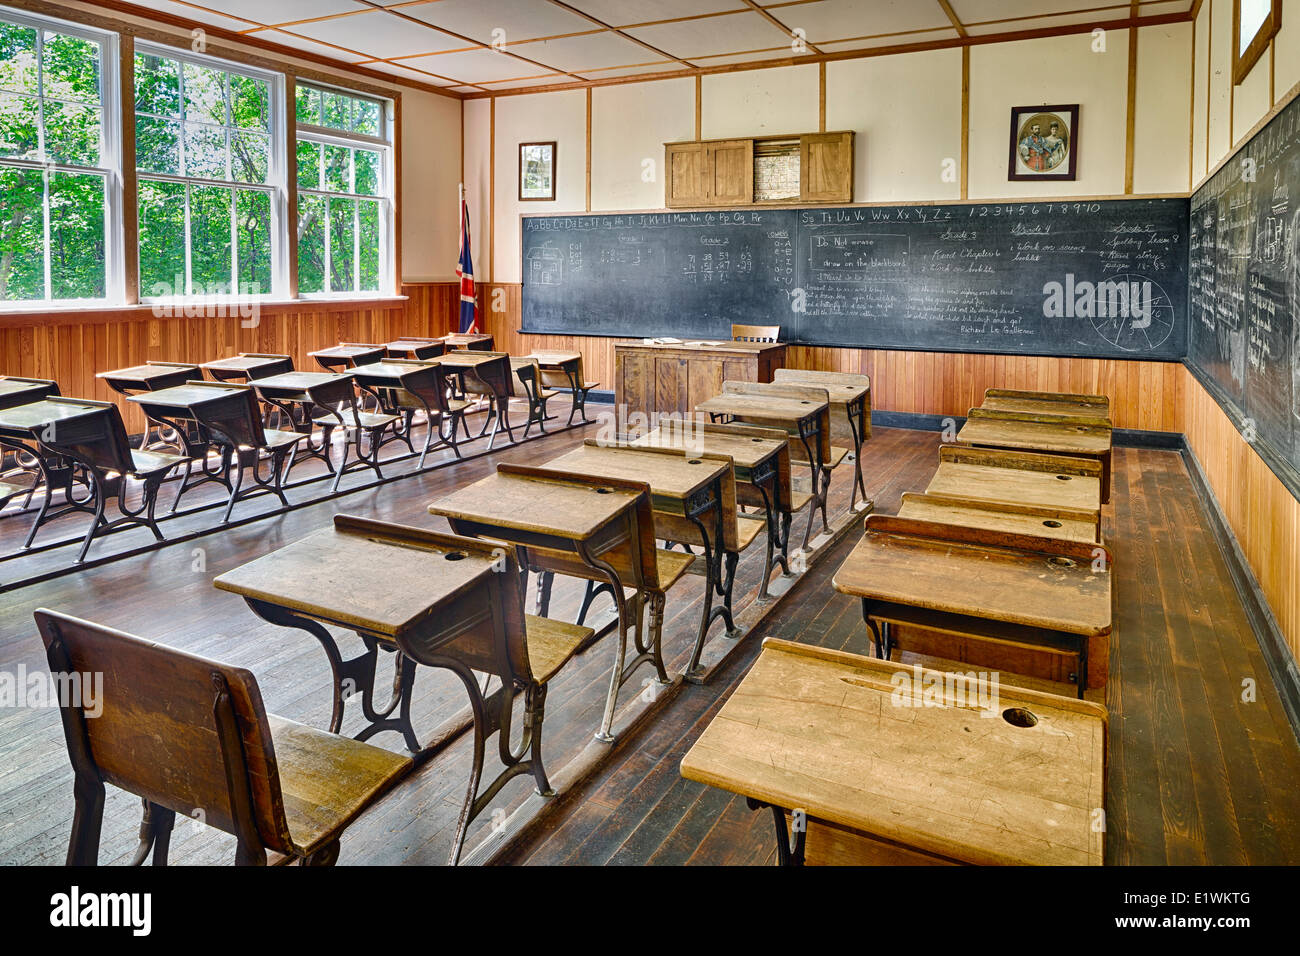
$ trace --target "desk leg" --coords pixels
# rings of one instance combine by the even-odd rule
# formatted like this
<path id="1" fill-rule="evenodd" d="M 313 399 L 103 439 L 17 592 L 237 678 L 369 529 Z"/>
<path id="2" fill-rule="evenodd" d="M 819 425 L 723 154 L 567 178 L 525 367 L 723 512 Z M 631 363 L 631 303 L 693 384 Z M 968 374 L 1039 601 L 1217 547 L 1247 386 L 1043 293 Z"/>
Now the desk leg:
<path id="1" fill-rule="evenodd" d="M 611 565 L 593 556 L 583 542 L 578 542 L 577 550 L 584 563 L 598 573 L 612 590 L 618 619 L 619 636 L 614 666 L 611 672 L 610 684 L 603 716 L 595 739 L 611 744 L 615 739 L 611 732 L 617 701 L 618 691 L 626 677 L 624 670 L 628 629 L 628 619 L 624 590 L 618 573 Z"/>
<path id="2" fill-rule="evenodd" d="M 892 653 L 892 643 L 887 622 L 876 623 L 872 618 L 872 609 L 871 602 L 864 597 L 861 601 L 862 618 L 867 627 L 868 635 L 873 641 L 875 655 L 878 659 L 889 660 Z"/>
<path id="3" fill-rule="evenodd" d="M 791 842 L 785 819 L 785 812 L 782 808 L 765 803 L 752 797 L 745 797 L 748 809 L 757 810 L 767 807 L 771 809 L 776 829 L 778 861 L 778 866 L 803 866 L 805 861 L 806 824 L 801 827 L 796 823 L 793 843 Z"/>
<path id="4" fill-rule="evenodd" d="M 854 483 L 851 494 L 850 511 L 855 510 L 856 498 L 860 490 L 865 504 L 871 503 L 866 490 L 862 470 L 862 454 L 864 427 L 865 401 L 865 397 L 850 404 L 846 409 L 854 446 Z"/>
<path id="5" fill-rule="evenodd" d="M 816 433 L 808 434 L 802 424 L 799 427 L 799 439 L 804 448 L 810 468 L 810 476 L 812 499 L 809 503 L 809 510 L 805 533 L 801 549 L 806 551 L 812 536 L 812 526 L 819 506 L 822 510 L 825 523 L 825 504 L 821 494 L 821 471 L 820 440 Z M 810 437 L 817 441 L 819 451 L 815 454 L 809 442 Z"/>
<path id="6" fill-rule="evenodd" d="M 706 565 L 706 580 L 700 626 L 685 676 L 691 683 L 702 683 L 704 675 L 699 663 L 708 631 L 714 619 L 721 616 L 729 632 L 735 631 L 730 608 L 730 585 L 734 577 L 735 561 L 738 556 L 728 555 L 726 559 L 730 573 L 724 577 L 721 526 L 721 498 L 719 494 L 715 499 L 715 507 L 719 511 L 715 537 L 712 542 L 709 534 L 699 516 L 689 515 L 689 519 L 700 531 Z M 721 595 L 724 603 L 718 607 L 713 607 L 714 594 Z"/>

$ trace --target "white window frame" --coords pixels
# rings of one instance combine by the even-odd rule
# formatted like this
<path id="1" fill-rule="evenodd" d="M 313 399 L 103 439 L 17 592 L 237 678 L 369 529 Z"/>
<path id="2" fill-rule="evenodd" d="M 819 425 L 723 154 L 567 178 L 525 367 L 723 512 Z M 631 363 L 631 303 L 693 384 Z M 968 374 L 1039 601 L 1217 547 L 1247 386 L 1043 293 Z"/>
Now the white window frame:
<path id="1" fill-rule="evenodd" d="M 50 256 L 49 203 L 48 187 L 43 193 L 43 253 L 45 295 L 42 299 L 0 301 L 0 311 L 48 311 L 52 308 L 109 307 L 122 305 L 125 285 L 123 219 L 123 187 L 121 138 L 122 122 L 119 73 L 120 59 L 119 34 L 51 17 L 31 14 L 0 5 L 0 21 L 37 30 L 37 51 L 41 49 L 44 30 L 74 36 L 100 45 L 100 166 L 88 167 L 12 158 L 0 158 L 0 167 L 41 172 L 48 178 L 51 173 L 62 172 L 83 175 L 103 175 L 105 182 L 104 215 L 104 241 L 105 255 L 104 296 L 97 298 L 50 298 L 52 282 Z M 41 113 L 39 128 L 40 143 L 44 146 L 44 102 L 42 57 L 37 57 L 38 94 Z"/>
<path id="2" fill-rule="evenodd" d="M 394 220 L 395 170 L 394 162 L 395 108 L 393 101 L 344 87 L 304 81 L 297 86 L 321 91 L 334 92 L 353 98 L 378 104 L 380 108 L 380 127 L 385 136 L 379 137 L 297 122 L 296 99 L 289 107 L 296 129 L 292 182 L 298 194 L 326 199 L 324 282 L 328 287 L 331 270 L 332 229 L 328 206 L 330 199 L 377 202 L 379 211 L 379 236 L 378 289 L 360 290 L 360 205 L 354 205 L 353 230 L 353 251 L 354 273 L 352 290 L 340 291 L 298 292 L 302 300 L 325 299 L 370 298 L 397 294 L 394 272 L 395 242 L 393 224 Z M 300 187 L 297 176 L 297 144 L 299 140 L 322 144 L 374 150 L 380 154 L 378 193 L 366 195 Z M 350 175 L 355 189 L 355 161 Z M 323 186 L 324 164 L 322 154 L 321 174 Z"/>
<path id="3" fill-rule="evenodd" d="M 165 45 L 141 41 L 136 44 L 135 53 L 162 57 L 267 82 L 269 86 L 268 131 L 271 139 L 267 181 L 263 184 L 137 170 L 137 184 L 145 182 L 165 182 L 185 185 L 185 289 L 183 294 L 151 297 L 140 276 L 139 301 L 143 304 L 177 303 L 194 297 L 190 224 L 190 193 L 193 186 L 215 186 L 231 190 L 231 291 L 223 295 L 203 294 L 203 301 L 280 300 L 289 298 L 289 262 L 287 220 L 287 188 L 290 165 L 286 147 L 286 86 L 284 74 Z M 271 221 L 270 226 L 272 288 L 256 294 L 241 293 L 237 283 L 239 268 L 236 206 L 232 199 L 235 190 L 261 192 L 270 196 Z M 179 89 L 182 112 L 180 119 L 182 153 L 184 138 L 184 73 L 182 65 Z M 136 115 L 132 88 L 131 121 L 134 127 Z M 227 148 L 227 170 L 230 165 L 230 144 Z"/>

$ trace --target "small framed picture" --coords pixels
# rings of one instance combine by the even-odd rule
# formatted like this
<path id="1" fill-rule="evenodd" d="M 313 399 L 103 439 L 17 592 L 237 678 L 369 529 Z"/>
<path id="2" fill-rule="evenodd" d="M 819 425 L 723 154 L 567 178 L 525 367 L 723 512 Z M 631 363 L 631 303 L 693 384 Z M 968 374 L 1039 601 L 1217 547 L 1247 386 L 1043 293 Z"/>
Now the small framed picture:
<path id="1" fill-rule="evenodd" d="M 1040 180 L 1076 180 L 1079 137 L 1078 104 L 1073 105 L 1013 107 L 1011 111 L 1010 148 L 1008 178 L 1015 181 Z"/>
<path id="2" fill-rule="evenodd" d="M 519 147 L 519 201 L 553 201 L 556 197 L 555 172 L 557 141 L 521 143 Z"/>

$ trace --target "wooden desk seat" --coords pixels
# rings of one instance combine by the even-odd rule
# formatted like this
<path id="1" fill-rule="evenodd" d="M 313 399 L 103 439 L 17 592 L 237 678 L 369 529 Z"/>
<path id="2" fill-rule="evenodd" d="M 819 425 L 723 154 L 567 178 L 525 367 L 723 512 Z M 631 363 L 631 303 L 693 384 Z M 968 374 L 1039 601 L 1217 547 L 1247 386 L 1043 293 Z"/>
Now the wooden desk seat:
<path id="1" fill-rule="evenodd" d="M 0 508 L 4 507 L 16 496 L 29 492 L 29 488 L 8 483 L 0 482 Z"/>
<path id="2" fill-rule="evenodd" d="M 767 524 L 765 520 L 739 513 L 737 517 L 737 530 L 738 534 L 737 545 L 739 551 L 743 552 L 750 546 L 765 529 Z"/>
<path id="3" fill-rule="evenodd" d="M 532 426 L 536 424 L 544 435 L 547 417 L 546 402 L 559 394 L 553 390 L 546 388 L 542 380 L 542 371 L 536 357 L 510 357 L 511 374 L 510 381 L 512 396 L 525 398 L 530 406 L 523 436 L 527 438 Z"/>
<path id="4" fill-rule="evenodd" d="M 543 684 L 549 681 L 580 648 L 594 637 L 595 633 L 593 629 L 536 615 L 525 615 L 526 644 L 530 670 L 535 680 Z"/>
<path id="5" fill-rule="evenodd" d="M 80 706 L 63 704 L 60 711 L 75 778 L 75 809 L 67 865 L 96 865 L 107 782 L 144 798 L 145 813 L 136 863 L 152 853 L 154 865 L 165 864 L 175 815 L 203 810 L 202 822 L 237 837 L 236 865 L 267 864 L 269 852 L 308 865 L 332 865 L 338 858 L 340 837 L 347 826 L 414 766 L 412 760 L 371 745 L 317 730 L 265 713 L 257 682 L 250 672 L 152 643 L 100 625 L 43 609 L 34 612 L 52 674 L 102 674 L 104 706 L 100 716 L 88 720 Z"/>
<path id="6" fill-rule="evenodd" d="M 583 422 L 587 421 L 585 405 L 589 392 L 600 387 L 600 382 L 586 380 L 581 353 L 543 350 L 535 350 L 531 356 L 538 360 L 541 370 L 541 382 L 547 388 L 566 390 L 571 393 L 572 403 L 567 425 L 572 425 L 576 413 Z"/>

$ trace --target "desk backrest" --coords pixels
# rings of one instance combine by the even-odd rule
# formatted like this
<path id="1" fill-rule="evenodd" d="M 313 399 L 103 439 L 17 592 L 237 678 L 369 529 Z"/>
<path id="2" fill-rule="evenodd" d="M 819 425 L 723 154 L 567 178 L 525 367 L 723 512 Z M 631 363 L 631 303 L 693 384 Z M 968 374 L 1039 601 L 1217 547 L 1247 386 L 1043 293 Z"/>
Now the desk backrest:
<path id="1" fill-rule="evenodd" d="M 510 379 L 511 390 L 510 395 L 517 397 L 534 397 L 541 384 L 542 371 L 537 359 L 530 356 L 522 357 L 515 357 L 511 356 L 509 361 L 513 373 Z"/>
<path id="2" fill-rule="evenodd" d="M 287 354 L 269 353 L 242 353 L 243 357 L 270 360 L 267 365 L 249 370 L 248 375 L 249 380 L 284 374 L 295 371 L 293 356 Z"/>
<path id="3" fill-rule="evenodd" d="M 114 785 L 190 818 L 201 809 L 205 823 L 236 835 L 254 833 L 267 848 L 284 853 L 292 851 L 269 726 L 256 680 L 250 672 L 157 644 L 96 624 L 41 608 L 34 613 L 53 675 L 66 675 L 64 687 L 82 686 L 81 700 L 60 700 L 60 711 L 74 771 Z M 85 690 L 91 674 L 103 681 L 92 710 L 86 706 Z"/>
<path id="4" fill-rule="evenodd" d="M 466 393 L 490 396 L 495 394 L 498 389 L 507 394 L 514 394 L 512 381 L 516 378 L 511 368 L 509 353 L 472 349 L 461 349 L 459 354 L 482 358 L 493 359 L 471 368 L 448 367 L 464 373 L 462 377 Z"/>
<path id="5" fill-rule="evenodd" d="M 124 474 L 134 471 L 131 448 L 120 411 L 115 404 L 79 399 L 60 398 L 55 401 L 86 407 L 86 414 L 58 421 L 36 436 L 41 445 L 104 471 L 114 471 Z"/>
<path id="6" fill-rule="evenodd" d="M 186 383 L 191 386 L 218 389 L 230 395 L 230 400 L 208 405 L 204 417 L 203 425 L 221 441 L 235 447 L 245 446 L 257 449 L 266 447 L 266 436 L 261 410 L 253 387 L 248 384 L 228 382 L 219 384 L 204 381 Z"/>
<path id="7" fill-rule="evenodd" d="M 771 343 L 777 342 L 782 328 L 778 325 L 757 325 L 731 324 L 732 341 L 737 341 Z"/>

